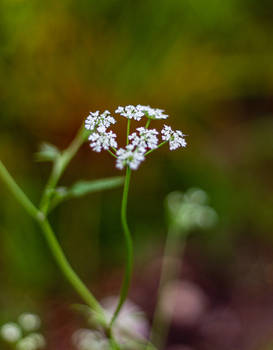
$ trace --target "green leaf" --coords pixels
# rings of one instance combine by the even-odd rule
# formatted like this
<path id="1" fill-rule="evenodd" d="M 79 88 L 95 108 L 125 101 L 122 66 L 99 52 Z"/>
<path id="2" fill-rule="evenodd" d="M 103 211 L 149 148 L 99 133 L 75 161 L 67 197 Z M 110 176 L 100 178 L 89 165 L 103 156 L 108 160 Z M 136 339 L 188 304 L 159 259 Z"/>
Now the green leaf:
<path id="1" fill-rule="evenodd" d="M 49 143 L 43 143 L 40 145 L 40 149 L 35 155 L 35 157 L 36 161 L 43 162 L 51 161 L 54 162 L 61 154 L 60 150 L 55 146 Z"/>
<path id="2" fill-rule="evenodd" d="M 124 181 L 124 177 L 118 176 L 119 177 L 114 177 L 96 180 L 88 181 L 80 181 L 74 184 L 71 188 L 61 187 L 55 189 L 52 197 L 50 209 L 51 210 L 65 200 L 72 198 L 78 198 L 84 196 L 88 194 L 105 190 L 112 189 L 118 187 L 122 185 Z"/>
<path id="3" fill-rule="evenodd" d="M 124 177 L 111 177 L 113 178 L 108 178 L 90 181 L 80 181 L 74 184 L 68 191 L 68 196 L 73 197 L 80 197 L 90 193 L 106 190 L 121 186 L 122 185 L 124 181 Z"/>

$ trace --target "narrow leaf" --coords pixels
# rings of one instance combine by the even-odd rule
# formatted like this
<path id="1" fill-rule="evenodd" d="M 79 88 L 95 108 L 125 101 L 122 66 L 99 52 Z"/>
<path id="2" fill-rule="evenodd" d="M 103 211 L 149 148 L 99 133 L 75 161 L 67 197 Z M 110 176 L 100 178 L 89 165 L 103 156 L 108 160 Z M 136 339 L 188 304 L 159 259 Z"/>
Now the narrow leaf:
<path id="1" fill-rule="evenodd" d="M 124 177 L 114 177 L 96 180 L 90 181 L 80 181 L 76 183 L 70 188 L 62 187 L 56 188 L 53 195 L 51 200 L 50 211 L 51 211 L 62 202 L 68 199 L 73 198 L 78 198 L 88 194 L 105 190 L 112 189 L 118 187 L 122 185 L 124 181 Z"/>
<path id="2" fill-rule="evenodd" d="M 39 162 L 48 161 L 54 161 L 59 157 L 61 153 L 57 147 L 49 143 L 42 143 L 40 147 L 40 149 L 35 155 L 36 162 L 37 161 L 41 161 Z"/>
<path id="3" fill-rule="evenodd" d="M 87 194 L 104 190 L 106 190 L 121 186 L 124 182 L 124 178 L 122 177 L 111 177 L 113 178 L 108 178 L 90 181 L 80 181 L 76 183 L 69 189 L 68 190 L 68 196 L 71 197 L 80 197 Z"/>

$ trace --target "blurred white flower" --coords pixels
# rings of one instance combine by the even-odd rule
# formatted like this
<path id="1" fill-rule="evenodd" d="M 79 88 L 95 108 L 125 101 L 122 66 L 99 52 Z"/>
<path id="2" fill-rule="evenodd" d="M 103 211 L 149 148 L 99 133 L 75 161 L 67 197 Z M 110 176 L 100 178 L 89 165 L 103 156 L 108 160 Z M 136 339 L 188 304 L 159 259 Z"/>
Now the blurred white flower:
<path id="1" fill-rule="evenodd" d="M 157 138 L 158 133 L 157 130 L 153 129 L 147 129 L 143 127 L 142 127 L 135 129 L 139 132 L 138 133 L 134 132 L 128 137 L 131 142 L 132 145 L 135 146 L 143 148 L 153 149 L 157 148 L 158 142 L 158 136 Z"/>
<path id="2" fill-rule="evenodd" d="M 139 108 L 132 105 L 129 105 L 124 107 L 120 106 L 116 109 L 115 113 L 119 114 L 129 119 L 135 119 L 136 121 L 140 121 L 143 116 L 144 116 L 144 112 L 139 109 Z"/>
<path id="3" fill-rule="evenodd" d="M 137 339 L 140 340 L 140 339 L 144 340 L 147 338 L 149 331 L 149 324 L 147 320 L 143 311 L 135 304 L 129 300 L 127 300 L 124 305 L 119 314 L 113 327 L 113 333 L 116 340 L 120 343 L 126 343 Z M 114 297 L 109 297 L 101 301 L 104 308 L 106 318 L 110 323 L 118 302 L 118 298 Z"/>
<path id="4" fill-rule="evenodd" d="M 116 120 L 113 118 L 108 110 L 104 111 L 101 115 L 99 111 L 94 112 L 90 112 L 90 113 L 85 122 L 85 127 L 87 130 L 94 131 L 98 129 L 101 132 L 105 131 L 111 124 L 115 124 Z"/>
<path id="5" fill-rule="evenodd" d="M 145 155 L 145 149 L 141 147 L 135 147 L 131 144 L 130 144 L 125 147 L 125 149 L 121 148 L 117 150 L 116 155 L 117 155 L 116 166 L 119 169 L 123 169 L 127 164 L 131 169 L 135 170 L 138 168 L 141 163 L 141 162 L 145 160 L 144 153 Z"/>
<path id="6" fill-rule="evenodd" d="M 23 329 L 24 330 L 28 332 L 36 331 L 36 330 L 40 328 L 41 324 L 41 321 L 39 316 L 35 314 L 29 313 L 22 313 L 18 318 L 18 322 Z"/>
<path id="7" fill-rule="evenodd" d="M 185 326 L 192 326 L 198 323 L 202 316 L 204 315 L 208 305 L 207 297 L 201 288 L 196 284 L 192 282 L 188 281 L 173 280 L 168 282 L 164 287 L 162 291 L 162 295 L 160 300 L 160 304 L 162 315 L 176 324 L 176 325 Z"/>
<path id="8" fill-rule="evenodd" d="M 141 111 L 146 114 L 149 118 L 154 119 L 167 119 L 168 117 L 168 115 L 163 113 L 164 111 L 163 109 L 153 108 L 149 106 L 137 105 L 137 109 Z"/>
<path id="9" fill-rule="evenodd" d="M 16 350 L 39 350 L 44 348 L 46 344 L 44 337 L 41 334 L 37 333 L 33 333 L 29 335 L 20 340 L 16 345 Z"/>
<path id="10" fill-rule="evenodd" d="M 179 192 L 174 192 L 170 193 L 167 197 L 167 202 L 169 213 L 171 217 L 172 224 L 181 229 L 188 231 L 193 229 L 200 228 L 207 229 L 212 227 L 216 224 L 218 220 L 218 216 L 215 210 L 207 204 L 208 198 L 206 192 L 198 188 L 189 189 L 185 194 Z"/>
<path id="11" fill-rule="evenodd" d="M 3 325 L 0 330 L 0 334 L 3 340 L 10 343 L 14 343 L 18 341 L 21 337 L 22 336 L 22 332 L 19 326 L 15 323 L 10 322 Z"/>
<path id="12" fill-rule="evenodd" d="M 96 132 L 91 134 L 90 135 L 88 139 L 90 141 L 90 146 L 93 150 L 97 152 L 101 152 L 102 149 L 107 150 L 111 147 L 116 148 L 117 146 L 116 138 L 116 134 L 111 131 L 107 132 L 103 131 L 105 132 L 97 133 Z"/>
<path id="13" fill-rule="evenodd" d="M 161 132 L 162 136 L 162 140 L 167 141 L 169 141 L 169 146 L 170 150 L 174 150 L 180 147 L 186 147 L 187 144 L 184 138 L 185 135 L 179 130 L 173 131 L 171 127 L 166 125 L 165 124 Z"/>
<path id="14" fill-rule="evenodd" d="M 74 333 L 72 337 L 73 344 L 75 345 L 78 350 L 108 350 L 109 348 L 109 343 L 108 341 L 101 333 L 87 329 L 80 329 L 75 332 Z"/>

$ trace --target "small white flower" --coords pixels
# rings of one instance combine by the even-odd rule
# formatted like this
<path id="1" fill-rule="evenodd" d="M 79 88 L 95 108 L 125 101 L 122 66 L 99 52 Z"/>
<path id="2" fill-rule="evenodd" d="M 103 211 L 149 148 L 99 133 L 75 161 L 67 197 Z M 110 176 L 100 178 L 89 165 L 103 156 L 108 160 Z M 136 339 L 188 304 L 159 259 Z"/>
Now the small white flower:
<path id="1" fill-rule="evenodd" d="M 143 311 L 135 304 L 131 301 L 127 299 L 124 306 L 121 310 L 117 319 L 113 327 L 113 333 L 118 342 L 122 344 L 127 343 L 136 339 L 143 340 L 147 338 L 149 334 L 149 324 Z M 118 299 L 113 296 L 102 300 L 102 306 L 104 307 L 106 319 L 110 322 L 115 310 L 118 303 Z M 135 347 L 131 349 L 136 349 Z"/>
<path id="2" fill-rule="evenodd" d="M 107 110 L 100 114 L 100 112 L 98 111 L 94 112 L 90 112 L 90 113 L 85 122 L 85 128 L 88 130 L 93 131 L 97 129 L 102 132 L 106 130 L 111 124 L 115 124 L 116 122 L 117 121 L 113 118 L 108 110 Z"/>
<path id="3" fill-rule="evenodd" d="M 144 112 L 142 111 L 138 108 L 132 105 L 129 105 L 124 107 L 120 106 L 116 109 L 115 113 L 119 114 L 129 119 L 135 119 L 136 121 L 140 121 L 143 116 L 144 116 Z"/>
<path id="4" fill-rule="evenodd" d="M 173 131 L 170 126 L 164 125 L 164 126 L 161 132 L 162 136 L 162 140 L 167 141 L 169 141 L 169 146 L 170 150 L 174 150 L 180 147 L 186 147 L 187 144 L 184 138 L 185 135 L 180 131 L 179 130 Z"/>
<path id="5" fill-rule="evenodd" d="M 125 149 L 121 148 L 116 153 L 117 157 L 116 166 L 119 169 L 123 169 L 127 164 L 131 169 L 135 170 L 138 168 L 141 163 L 141 162 L 145 160 L 144 153 L 145 155 L 145 149 L 141 147 L 139 147 L 135 148 L 132 144 L 128 144 Z"/>
<path id="6" fill-rule="evenodd" d="M 80 329 L 73 333 L 72 340 L 77 349 L 82 350 L 105 350 L 109 349 L 109 343 L 107 339 L 102 336 L 99 332 L 90 330 L 88 329 Z"/>
<path id="7" fill-rule="evenodd" d="M 158 136 L 157 138 L 158 132 L 154 129 L 147 129 L 143 127 L 139 127 L 141 128 L 137 128 L 138 134 L 137 133 L 133 133 L 128 137 L 131 142 L 132 145 L 137 147 L 153 149 L 157 148 L 158 142 Z"/>
<path id="8" fill-rule="evenodd" d="M 103 131 L 105 132 L 97 133 L 93 133 L 88 137 L 89 141 L 91 141 L 90 146 L 93 150 L 97 152 L 101 152 L 102 149 L 107 150 L 111 147 L 115 148 L 117 147 L 117 143 L 115 139 L 117 135 L 111 131 L 107 132 Z"/>
<path id="9" fill-rule="evenodd" d="M 19 316 L 18 321 L 21 326 L 25 331 L 30 332 L 35 331 L 40 328 L 41 322 L 40 318 L 38 315 L 30 313 L 24 313 Z"/>
<path id="10" fill-rule="evenodd" d="M 44 337 L 41 334 L 37 333 L 32 333 L 19 341 L 16 346 L 16 350 L 39 350 L 44 348 L 46 344 Z"/>
<path id="11" fill-rule="evenodd" d="M 149 118 L 154 119 L 167 119 L 168 117 L 168 115 L 163 113 L 164 111 L 163 109 L 153 108 L 149 106 L 137 105 L 137 109 L 141 111 L 146 114 Z"/>
<path id="12" fill-rule="evenodd" d="M 15 323 L 9 322 L 11 323 L 7 323 L 1 327 L 0 332 L 0 334 L 3 340 L 10 343 L 14 343 L 18 341 L 21 337 L 22 336 L 22 332 L 19 326 Z"/>

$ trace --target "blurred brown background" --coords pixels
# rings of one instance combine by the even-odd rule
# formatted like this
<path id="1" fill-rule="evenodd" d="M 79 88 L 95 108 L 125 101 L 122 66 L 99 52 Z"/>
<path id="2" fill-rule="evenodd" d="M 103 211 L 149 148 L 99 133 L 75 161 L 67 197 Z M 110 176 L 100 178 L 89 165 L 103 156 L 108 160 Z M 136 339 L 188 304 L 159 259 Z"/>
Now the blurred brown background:
<path id="1" fill-rule="evenodd" d="M 165 109 L 170 116 L 169 123 L 187 134 L 188 148 L 170 153 L 166 147 L 157 152 L 134 173 L 129 202 L 129 222 L 134 235 L 136 264 L 131 297 L 145 309 L 151 319 L 154 301 L 147 300 L 147 292 L 156 293 L 156 281 L 151 282 L 159 272 L 157 262 L 161 254 L 166 230 L 163 199 L 171 191 L 197 186 L 207 191 L 220 219 L 217 227 L 209 232 L 196 232 L 190 239 L 185 255 L 185 263 L 180 277 L 195 283 L 209 299 L 209 306 L 199 323 L 189 327 L 173 325 L 168 344 L 187 345 L 196 350 L 243 349 L 266 350 L 273 349 L 273 221 L 272 217 L 273 111 L 273 2 L 266 0 L 213 0 L 206 2 L 199 0 L 150 0 L 142 1 L 102 0 L 98 1 L 82 0 L 74 1 L 2 0 L 0 6 L 0 157 L 29 196 L 37 203 L 49 171 L 49 165 L 36 163 L 33 156 L 42 140 L 64 149 L 90 111 L 109 109 L 113 111 L 118 105 L 145 104 Z M 73 316 L 68 311 L 68 305 L 78 300 L 57 269 L 38 229 L 0 183 L 0 322 L 11 320 L 24 310 L 38 310 L 45 320 L 45 329 L 54 349 L 68 348 L 66 337 L 73 327 Z M 63 204 L 51 217 L 59 239 L 72 264 L 98 296 L 118 293 L 124 258 L 124 246 L 119 217 L 121 188 Z M 85 145 L 70 166 L 61 183 L 65 185 L 80 179 L 92 179 L 120 174 L 107 153 L 95 154 Z"/>

